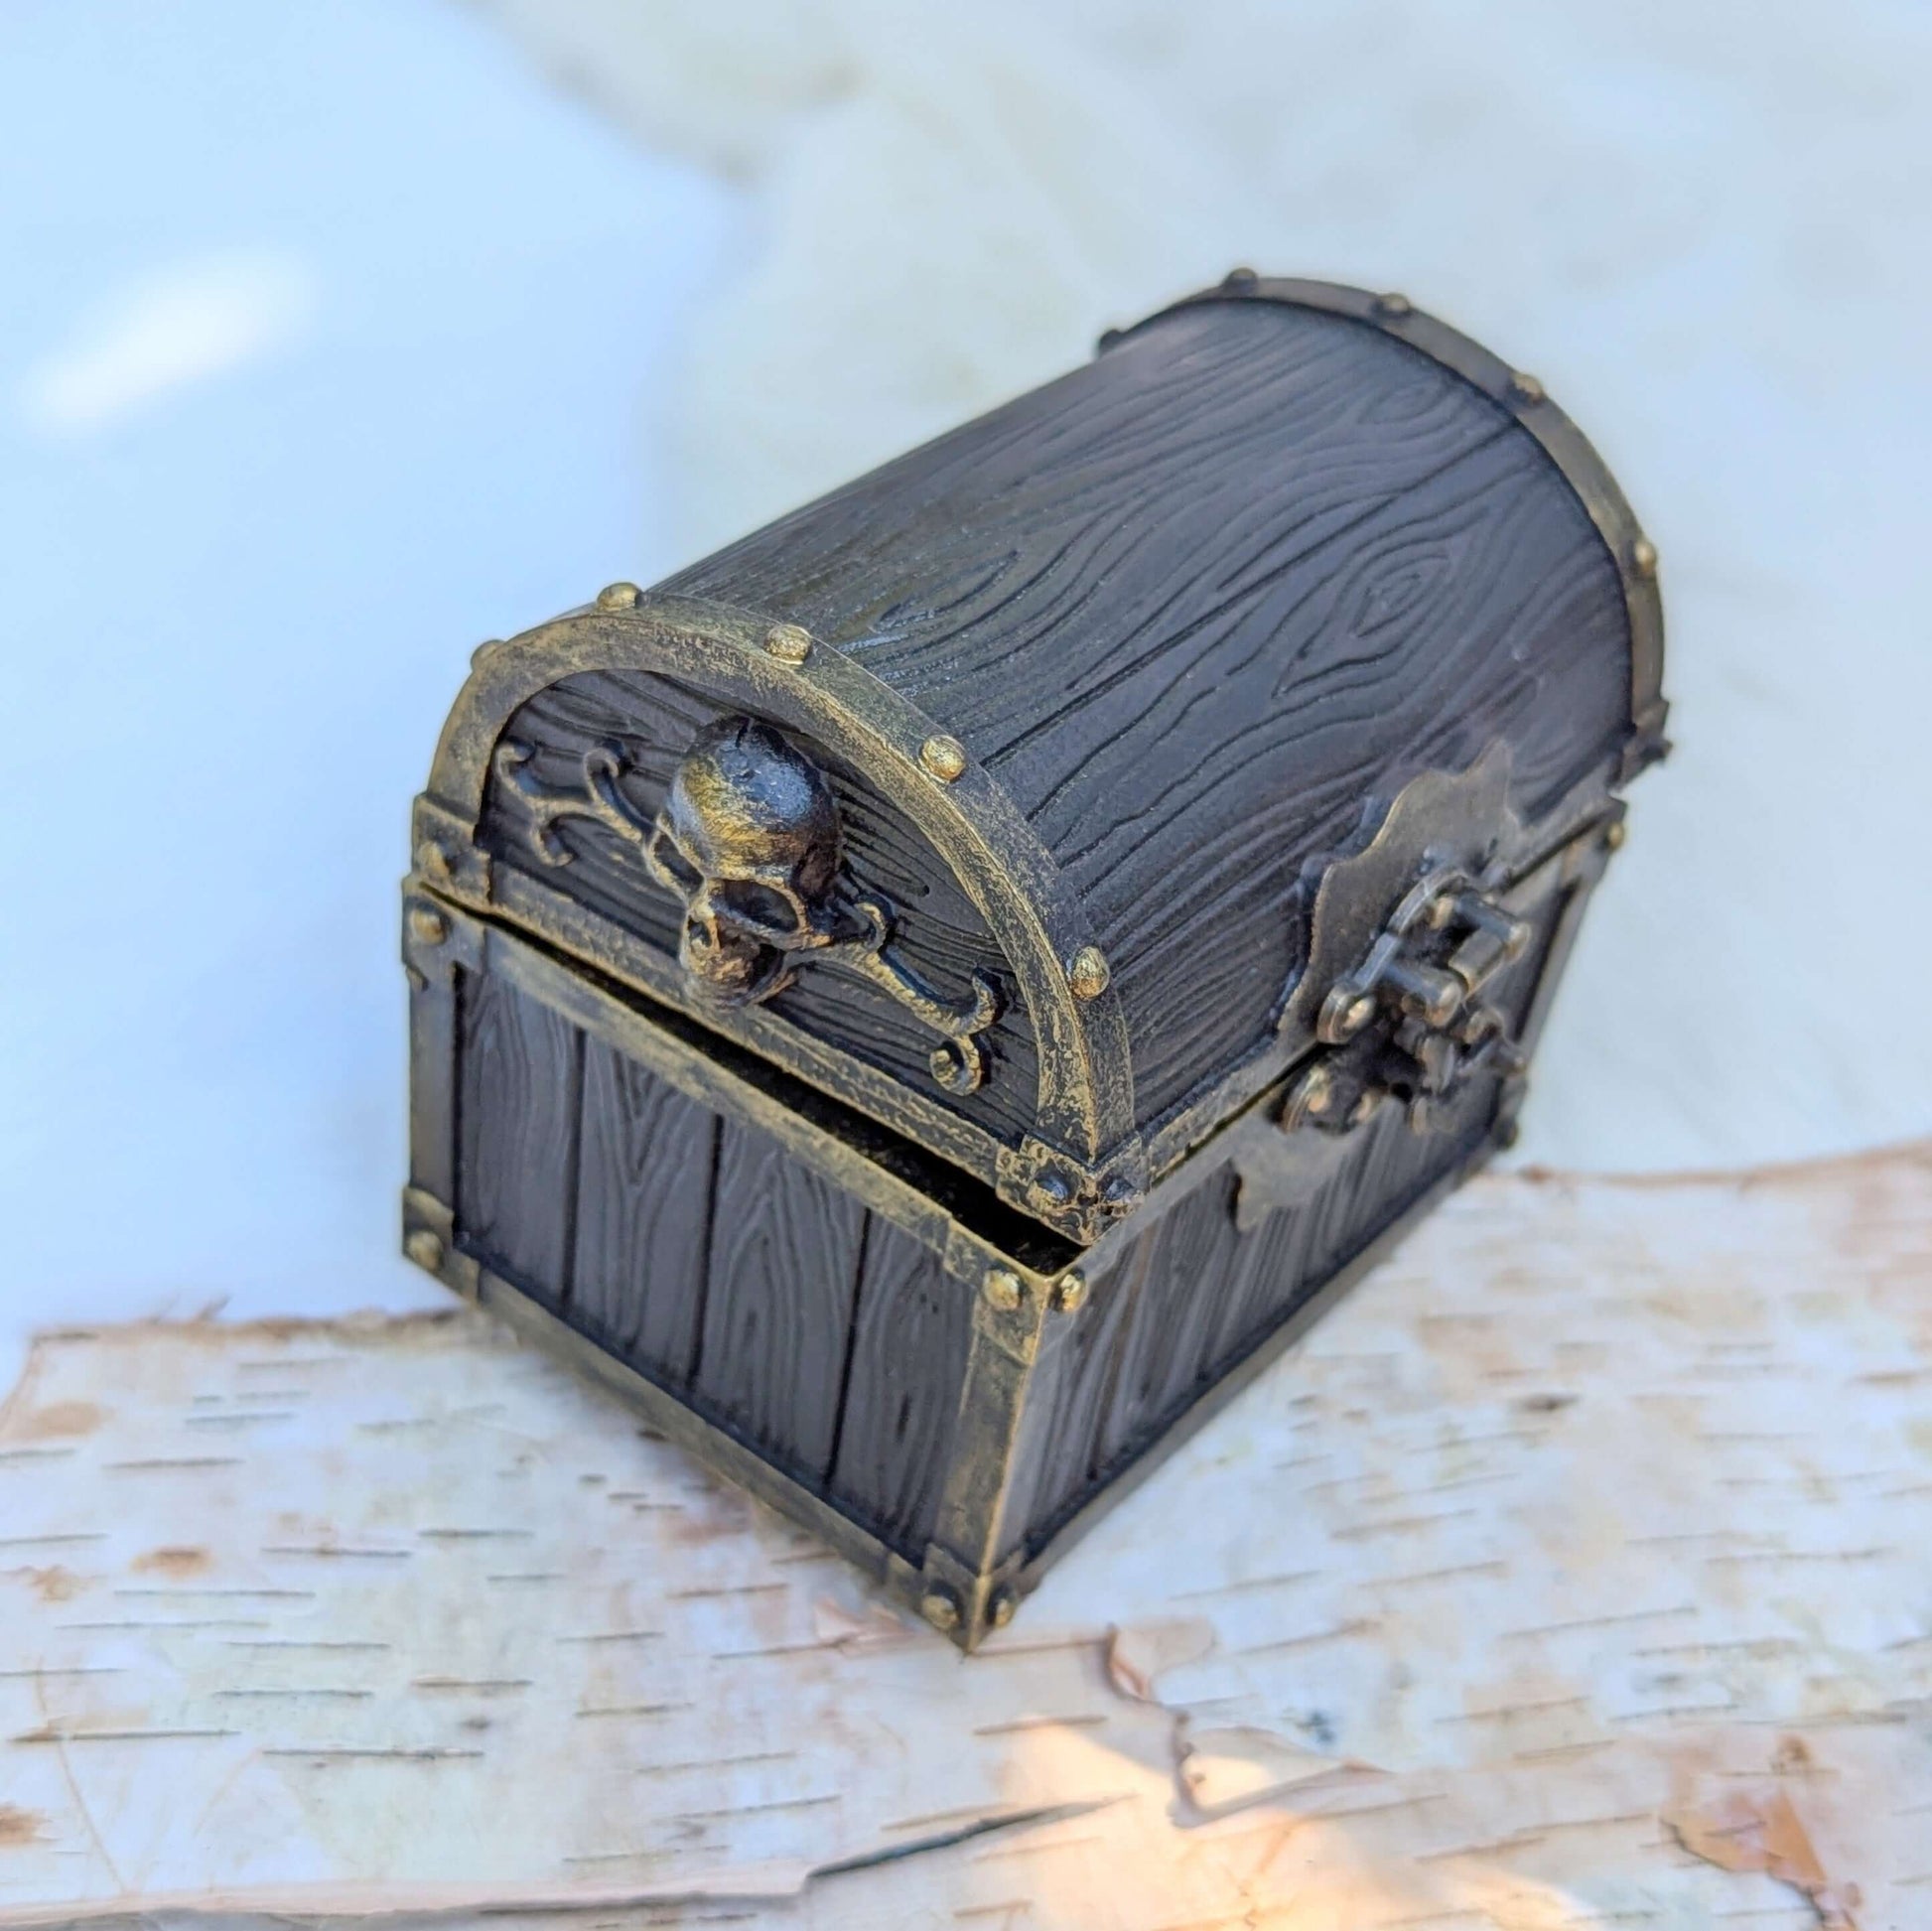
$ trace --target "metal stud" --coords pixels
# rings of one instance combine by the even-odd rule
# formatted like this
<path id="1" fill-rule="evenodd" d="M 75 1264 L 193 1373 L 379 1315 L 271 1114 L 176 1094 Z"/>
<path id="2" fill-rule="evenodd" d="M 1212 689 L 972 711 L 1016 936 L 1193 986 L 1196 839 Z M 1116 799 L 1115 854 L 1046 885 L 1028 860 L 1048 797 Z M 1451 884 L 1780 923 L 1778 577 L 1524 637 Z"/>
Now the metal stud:
<path id="1" fill-rule="evenodd" d="M 1638 576 L 1647 581 L 1654 578 L 1657 572 L 1659 559 L 1656 547 L 1648 538 L 1638 537 L 1631 548 L 1631 564 Z"/>
<path id="2" fill-rule="evenodd" d="M 633 610 L 640 601 L 641 593 L 636 585 L 620 580 L 607 586 L 599 592 L 596 601 L 600 609 L 611 612 Z"/>
<path id="3" fill-rule="evenodd" d="M 1024 1293 L 1023 1285 L 1018 1276 L 1009 1269 L 996 1268 L 988 1271 L 983 1284 L 983 1295 L 989 1306 L 1000 1311 L 1013 1311 L 1020 1307 Z"/>
<path id="4" fill-rule="evenodd" d="M 1086 1303 L 1090 1286 L 1083 1273 L 1076 1269 L 1061 1276 L 1055 1285 L 1052 1304 L 1057 1312 L 1074 1313 Z"/>
<path id="5" fill-rule="evenodd" d="M 957 1626 L 960 1620 L 960 1607 L 956 1598 L 947 1590 L 935 1588 L 924 1593 L 919 1604 L 921 1615 L 934 1627 L 943 1632 L 949 1632 Z"/>
<path id="6" fill-rule="evenodd" d="M 1018 1595 L 1013 1589 L 1004 1587 L 994 1592 L 988 1606 L 988 1620 L 991 1627 L 997 1629 L 1004 1628 L 1012 1622 L 1018 1606 Z"/>
<path id="7" fill-rule="evenodd" d="M 1373 309 L 1377 315 L 1389 319 L 1401 319 L 1413 314 L 1413 305 L 1406 296 L 1398 292 L 1386 292 L 1374 298 Z"/>
<path id="8" fill-rule="evenodd" d="M 810 656 L 813 648 L 813 638 L 804 627 L 791 623 L 778 623 L 769 627 L 763 639 L 763 646 L 767 654 L 779 661 L 795 667 L 804 664 Z"/>
<path id="9" fill-rule="evenodd" d="M 1614 852 L 1621 849 L 1627 838 L 1627 825 L 1620 819 L 1609 824 L 1604 830 L 1602 842 L 1607 851 Z"/>
<path id="10" fill-rule="evenodd" d="M 433 906 L 416 902 L 409 907 L 408 922 L 411 935 L 425 946 L 438 946 L 448 937 L 449 927 L 447 918 Z"/>
<path id="11" fill-rule="evenodd" d="M 431 1272 L 440 1272 L 444 1261 L 444 1245 L 440 1236 L 432 1229 L 418 1226 L 407 1235 L 404 1245 L 406 1255 L 412 1262 Z"/>
<path id="12" fill-rule="evenodd" d="M 1297 1102 L 1301 1111 L 1317 1116 L 1326 1112 L 1335 1098 L 1334 1079 L 1326 1066 L 1316 1066 L 1306 1075 L 1297 1088 Z"/>
<path id="13" fill-rule="evenodd" d="M 1222 281 L 1222 289 L 1233 292 L 1248 292 L 1258 285 L 1259 276 L 1251 267 L 1236 267 L 1228 272 Z"/>
<path id="14" fill-rule="evenodd" d="M 954 738 L 941 734 L 926 739 L 920 748 L 919 759 L 926 772 L 943 783 L 953 783 L 967 770 L 968 759 L 964 747 Z"/>
<path id="15" fill-rule="evenodd" d="M 1084 945 L 1075 952 L 1067 967 L 1069 985 L 1075 997 L 1083 1001 L 1093 1000 L 1105 992 L 1110 982 L 1111 968 L 1101 948 L 1093 945 Z"/>
<path id="16" fill-rule="evenodd" d="M 1538 378 L 1525 372 L 1519 371 L 1512 374 L 1510 381 L 1510 388 L 1515 400 L 1526 405 L 1538 404 L 1546 399 L 1545 387 Z"/>
<path id="17" fill-rule="evenodd" d="M 448 847 L 431 838 L 418 847 L 416 856 L 418 867 L 426 876 L 439 881 L 447 882 L 453 878 L 457 861 Z"/>

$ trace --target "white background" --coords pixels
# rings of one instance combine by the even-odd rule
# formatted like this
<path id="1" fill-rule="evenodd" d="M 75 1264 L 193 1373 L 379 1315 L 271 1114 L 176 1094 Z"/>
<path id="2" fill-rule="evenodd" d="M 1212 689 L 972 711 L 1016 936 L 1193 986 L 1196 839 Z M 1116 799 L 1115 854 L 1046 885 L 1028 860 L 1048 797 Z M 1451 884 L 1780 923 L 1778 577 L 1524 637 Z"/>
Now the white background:
<path id="1" fill-rule="evenodd" d="M 1925 1131 L 1932 1122 L 1932 870 L 1925 857 L 1932 569 L 1922 466 L 1932 441 L 1932 18 L 1900 4 L 1463 4 L 1054 1 L 1019 13 L 848 0 L 716 7 L 661 0 L 335 0 L 327 7 L 18 0 L 0 16 L 0 504 L 9 835 L 0 849 L 0 1348 L 37 1325 L 161 1311 L 314 1311 L 437 1302 L 391 1254 L 402 1157 L 403 992 L 393 933 L 409 802 L 471 649 L 626 577 L 640 580 L 1084 354 L 1092 335 L 1217 276 L 1234 261 L 1404 289 L 1541 375 L 1608 455 L 1663 551 L 1678 758 L 1636 791 L 1632 843 L 1600 898 L 1539 1065 L 1523 1157 L 1630 1169 L 1783 1160 Z"/>

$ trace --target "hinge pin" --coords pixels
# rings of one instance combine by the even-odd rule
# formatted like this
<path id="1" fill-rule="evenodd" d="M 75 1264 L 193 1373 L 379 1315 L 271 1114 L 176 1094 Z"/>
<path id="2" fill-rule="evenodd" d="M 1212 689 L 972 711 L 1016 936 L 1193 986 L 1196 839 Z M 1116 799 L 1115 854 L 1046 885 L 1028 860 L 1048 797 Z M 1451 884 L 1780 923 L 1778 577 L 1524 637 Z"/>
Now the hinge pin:
<path id="1" fill-rule="evenodd" d="M 1009 1269 L 996 1268 L 988 1271 L 983 1284 L 983 1296 L 989 1306 L 1000 1311 L 1013 1311 L 1019 1308 L 1024 1297 L 1024 1287 L 1018 1276 Z"/>

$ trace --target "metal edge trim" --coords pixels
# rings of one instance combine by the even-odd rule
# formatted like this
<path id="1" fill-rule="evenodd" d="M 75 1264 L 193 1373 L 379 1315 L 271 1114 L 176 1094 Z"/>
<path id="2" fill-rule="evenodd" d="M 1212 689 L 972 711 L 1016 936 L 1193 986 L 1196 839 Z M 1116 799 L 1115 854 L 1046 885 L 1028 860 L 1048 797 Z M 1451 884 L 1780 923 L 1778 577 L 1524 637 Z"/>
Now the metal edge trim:
<path id="1" fill-rule="evenodd" d="M 778 1468 L 756 1449 L 691 1408 L 681 1397 L 616 1357 L 498 1274 L 482 1265 L 475 1300 L 523 1338 L 531 1340 L 582 1376 L 618 1396 L 676 1447 L 695 1455 L 708 1471 L 724 1476 L 758 1500 L 817 1535 L 902 1604 L 916 1612 L 925 1587 L 920 1571 L 824 1496 Z"/>
<path id="2" fill-rule="evenodd" d="M 726 697 L 748 702 L 822 739 L 888 789 L 973 897 L 1019 980 L 1035 1035 L 1040 1073 L 1035 1132 L 1091 1168 L 1136 1152 L 1131 1063 L 1123 1011 L 1112 987 L 1090 1001 L 1075 999 L 1065 965 L 1092 937 L 1085 913 L 1037 837 L 991 773 L 974 761 L 950 784 L 936 784 L 920 765 L 919 750 L 937 727 L 907 700 L 831 644 L 816 640 L 803 663 L 781 662 L 763 647 L 770 621 L 706 599 L 643 598 L 628 609 L 581 609 L 480 652 L 445 724 L 432 764 L 428 795 L 476 834 L 494 744 L 519 704 L 563 678 L 596 670 L 636 669 L 694 678 Z"/>
<path id="3" fill-rule="evenodd" d="M 1022 1279 L 1032 1294 L 1043 1294 L 1067 1262 L 1037 1270 L 989 1234 L 964 1223 L 952 1209 L 827 1126 L 807 1117 L 779 1094 L 741 1074 L 541 949 L 519 932 L 452 904 L 448 915 L 479 929 L 483 967 L 706 1106 L 768 1135 L 868 1207 L 932 1250 L 962 1282 L 961 1292 L 976 1292 L 986 1270 L 1004 1267 Z M 937 1159 L 924 1148 L 915 1149 L 923 1159 Z"/>
<path id="4" fill-rule="evenodd" d="M 1146 1128 L 1149 1169 L 1153 1182 L 1178 1171 L 1219 1133 L 1268 1103 L 1316 1045 L 1311 1027 L 1292 1025 L 1265 1039 L 1257 1049 Z M 1506 887 L 1516 892 L 1567 848 L 1598 837 L 1605 823 L 1621 813 L 1598 767 L 1540 820 L 1524 829 L 1523 845 Z"/>
<path id="5" fill-rule="evenodd" d="M 564 951 L 595 961 L 598 970 L 706 1029 L 756 1051 L 894 1130 L 903 1132 L 990 1186 L 997 1182 L 1001 1142 L 988 1131 L 935 1103 L 891 1075 L 756 1007 L 726 1011 L 704 1006 L 685 993 L 681 975 L 655 946 L 530 875 L 497 867 L 490 897 L 493 911 Z"/>
<path id="6" fill-rule="evenodd" d="M 1214 302 L 1258 302 L 1309 309 L 1359 322 L 1412 346 L 1470 384 L 1511 415 L 1541 447 L 1589 515 L 1611 557 L 1623 593 L 1629 630 L 1631 737 L 1619 775 L 1622 782 L 1665 754 L 1664 629 L 1655 551 L 1608 467 L 1579 427 L 1545 392 L 1542 385 L 1448 324 L 1417 309 L 1406 297 L 1313 279 L 1262 277 L 1238 269 L 1216 287 L 1191 294 L 1124 330 L 1102 338 L 1102 349 L 1171 314 Z"/>
<path id="7" fill-rule="evenodd" d="M 1182 1446 L 1222 1412 L 1275 1363 L 1328 1310 L 1396 1250 L 1421 1221 L 1494 1158 L 1494 1143 L 1486 1135 L 1472 1156 L 1449 1170 L 1411 1202 L 1396 1218 L 1290 1314 L 1244 1358 L 1203 1391 L 1196 1401 L 1164 1429 L 1135 1460 L 1115 1474 L 1036 1548 L 1028 1549 L 1011 1586 L 1024 1595 L 1036 1587 L 1044 1573 L 1109 1513 L 1154 1474 Z"/>

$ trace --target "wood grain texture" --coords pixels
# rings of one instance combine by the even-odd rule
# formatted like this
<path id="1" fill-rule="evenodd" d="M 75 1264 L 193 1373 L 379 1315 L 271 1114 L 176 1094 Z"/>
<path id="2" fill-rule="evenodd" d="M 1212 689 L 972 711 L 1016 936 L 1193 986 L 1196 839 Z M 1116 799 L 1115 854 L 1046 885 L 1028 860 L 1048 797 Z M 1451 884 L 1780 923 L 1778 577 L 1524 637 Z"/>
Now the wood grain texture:
<path id="1" fill-rule="evenodd" d="M 662 589 L 717 598 L 803 623 L 917 703 L 1000 776 L 1085 901 L 1127 1013 L 1139 1119 L 1152 1124 L 1263 1039 L 1297 959 L 1291 901 L 1304 864 L 1349 844 L 1367 805 L 1427 766 L 1461 768 L 1498 735 L 1513 745 L 1515 809 L 1528 820 L 1616 753 L 1628 729 L 1628 619 L 1611 556 L 1552 461 L 1501 406 L 1416 350 L 1356 321 L 1276 305 L 1210 304 L 1157 318 L 1091 364 L 952 433 L 673 577 Z"/>
<path id="2" fill-rule="evenodd" d="M 832 1455 L 868 1215 L 858 1201 L 784 1152 L 775 1140 L 728 1120 L 720 1133 L 704 1323 L 694 1383 L 699 1405 L 806 1481 L 822 1483 Z"/>
<path id="3" fill-rule="evenodd" d="M 917 1240 L 874 1216 L 868 1224 L 843 1408 L 829 1486 L 832 1497 L 866 1522 L 889 1544 L 916 1563 L 923 1553 L 947 1474 L 971 1334 L 972 1285 L 946 1274 L 940 1257 Z"/>
<path id="4" fill-rule="evenodd" d="M 587 1040 L 584 1051 L 581 1152 L 578 1170 L 575 1257 L 566 1318 L 625 1361 L 673 1387 L 688 1381 L 699 1341 L 711 1236 L 714 1169 L 721 1122 L 716 1114 L 601 1041 Z"/>
<path id="5" fill-rule="evenodd" d="M 1238 1234 L 1234 1214 L 1237 1176 L 1223 1166 L 1154 1225 L 1142 1244 L 1144 1255 L 1130 1318 L 1124 1323 L 1107 1403 L 1100 1417 L 1088 1457 L 1089 1477 L 1098 1478 L 1138 1448 L 1143 1435 L 1184 1410 L 1204 1380 L 1211 1339 L 1222 1304 L 1239 1291 L 1255 1242 Z"/>
<path id="6" fill-rule="evenodd" d="M 807 961 L 793 985 L 770 1001 L 765 1009 L 1015 1144 L 1033 1124 L 1038 1076 L 1036 1049 L 1025 1006 L 1015 998 L 984 1037 L 992 1062 L 987 1082 L 975 1095 L 948 1095 L 932 1081 L 926 1061 L 938 1038 L 888 993 L 853 975 Z M 1012 973 L 977 909 L 925 840 L 873 783 L 816 745 L 796 740 L 826 774 L 839 805 L 848 863 L 865 888 L 883 894 L 896 911 L 895 951 L 948 996 L 964 997 L 977 970 L 1012 988 Z M 660 807 L 683 752 L 705 726 L 732 712 L 672 680 L 638 670 L 582 674 L 543 691 L 516 711 L 505 735 L 533 749 L 528 774 L 554 791 L 581 790 L 585 751 L 606 744 L 621 748 L 630 801 L 647 817 Z M 555 829 L 571 860 L 562 868 L 547 864 L 530 844 L 529 818 L 513 790 L 491 780 L 486 792 L 481 839 L 496 861 L 564 891 L 675 959 L 681 906 L 648 873 L 634 847 L 594 819 L 564 819 Z"/>
<path id="7" fill-rule="evenodd" d="M 1497 1095 L 1494 1078 L 1476 1078 L 1449 1105 L 1441 1130 L 1413 1133 L 1400 1106 L 1386 1106 L 1352 1137 L 1347 1158 L 1306 1207 L 1277 1209 L 1248 1233 L 1239 1232 L 1233 1215 L 1238 1178 L 1228 1166 L 1215 1166 L 1188 1196 L 1157 1220 L 1101 1281 L 1074 1325 L 1096 1316 L 1045 1368 L 1042 1389 L 1049 1419 L 1026 1444 L 1039 1465 L 1024 1472 L 1031 1508 L 1026 1541 L 1036 1548 L 1085 1502 L 1158 1445 L 1188 1407 L 1263 1342 L 1438 1178 L 1464 1164 L 1486 1133 Z"/>
<path id="8" fill-rule="evenodd" d="M 492 974 L 464 974 L 460 982 L 461 1049 L 458 1108 L 459 1167 L 456 1226 L 460 1243 L 556 1309 L 568 1299 L 572 1209 L 574 1201 L 582 1036 L 567 1021 Z"/>
<path id="9" fill-rule="evenodd" d="M 1040 1464 L 1024 1472 L 1031 1500 L 1028 1539 L 1037 1545 L 1089 1497 L 1150 1451 L 1197 1399 L 1257 1348 L 1442 1176 L 1468 1162 L 1490 1131 L 1500 1088 L 1494 1075 L 1477 1075 L 1447 1101 L 1430 1132 L 1412 1131 L 1402 1106 L 1387 1103 L 1351 1137 L 1333 1173 L 1304 1206 L 1277 1209 L 1244 1234 L 1234 1219 L 1240 1179 L 1232 1165 L 1207 1162 L 1194 1191 L 1158 1218 L 1097 1287 L 1093 1304 L 1108 1310 L 1078 1342 L 1046 1365 L 1043 1380 L 1051 1420 L 1028 1436 L 1027 1452 Z M 1541 982 L 1550 940 L 1568 894 L 1555 891 L 1535 912 L 1538 939 L 1489 983 L 1488 997 L 1517 1033 Z"/>

